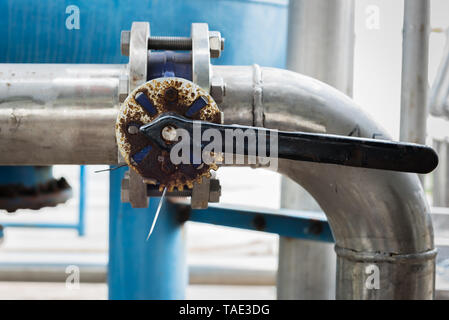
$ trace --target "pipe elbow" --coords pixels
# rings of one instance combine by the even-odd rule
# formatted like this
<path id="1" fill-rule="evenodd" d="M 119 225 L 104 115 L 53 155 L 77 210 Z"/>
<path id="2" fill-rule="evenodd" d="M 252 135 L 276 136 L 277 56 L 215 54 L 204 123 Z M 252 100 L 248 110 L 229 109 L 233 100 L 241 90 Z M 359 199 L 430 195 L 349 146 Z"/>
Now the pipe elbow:
<path id="1" fill-rule="evenodd" d="M 336 246 L 361 252 L 380 252 L 392 254 L 408 254 L 433 250 L 433 230 L 429 215 L 430 210 L 422 187 L 416 174 L 385 171 L 381 170 L 353 168 L 335 165 L 279 160 L 278 171 L 300 184 L 316 199 L 327 216 L 335 237 Z M 269 128 L 385 139 L 390 139 L 388 133 L 376 123 L 349 97 L 330 86 L 315 79 L 290 71 L 273 68 L 262 68 L 258 66 L 239 67 L 227 66 L 215 66 L 213 75 L 222 77 L 226 85 L 226 95 L 220 107 L 225 112 L 225 122 L 252 125 L 262 125 Z M 255 121 L 253 116 L 258 113 L 263 113 L 262 120 Z"/>

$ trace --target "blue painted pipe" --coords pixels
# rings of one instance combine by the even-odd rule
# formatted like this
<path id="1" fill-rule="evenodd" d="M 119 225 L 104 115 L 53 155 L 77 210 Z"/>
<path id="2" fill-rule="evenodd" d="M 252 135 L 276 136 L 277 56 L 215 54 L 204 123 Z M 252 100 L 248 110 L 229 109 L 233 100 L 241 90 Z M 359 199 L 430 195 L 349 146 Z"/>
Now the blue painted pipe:
<path id="1" fill-rule="evenodd" d="M 108 279 L 110 299 L 183 299 L 188 279 L 188 272 L 185 257 L 185 240 L 181 222 L 177 219 L 174 211 L 167 210 L 167 205 L 163 205 L 153 233 L 147 242 L 146 239 L 159 202 L 159 198 L 151 198 L 149 208 L 143 209 L 133 209 L 129 203 L 122 203 L 120 197 L 120 185 L 127 168 L 121 168 L 110 172 L 110 183 L 109 260 Z"/>

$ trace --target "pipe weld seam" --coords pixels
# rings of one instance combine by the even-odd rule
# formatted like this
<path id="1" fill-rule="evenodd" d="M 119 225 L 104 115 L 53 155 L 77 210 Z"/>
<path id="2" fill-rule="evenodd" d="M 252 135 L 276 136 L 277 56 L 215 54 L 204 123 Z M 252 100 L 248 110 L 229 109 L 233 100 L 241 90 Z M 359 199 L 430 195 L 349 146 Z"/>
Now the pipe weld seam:
<path id="1" fill-rule="evenodd" d="M 383 252 L 379 251 L 373 252 L 361 252 L 350 249 L 343 248 L 335 245 L 335 251 L 338 257 L 357 262 L 375 262 L 408 263 L 416 262 L 420 261 L 431 260 L 435 258 L 437 253 L 437 249 L 435 248 L 422 252 L 406 254 L 400 254 L 388 252 Z"/>

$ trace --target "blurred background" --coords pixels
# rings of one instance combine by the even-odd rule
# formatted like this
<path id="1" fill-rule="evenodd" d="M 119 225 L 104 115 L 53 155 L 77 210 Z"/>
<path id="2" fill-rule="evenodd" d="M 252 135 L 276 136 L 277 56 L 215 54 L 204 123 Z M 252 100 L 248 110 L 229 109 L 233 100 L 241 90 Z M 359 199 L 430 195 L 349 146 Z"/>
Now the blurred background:
<path id="1" fill-rule="evenodd" d="M 108 253 L 109 172 L 96 172 L 108 166 L 86 166 L 81 180 L 85 184 L 80 198 L 80 166 L 53 166 L 53 175 L 58 178 L 64 176 L 73 189 L 73 197 L 63 204 L 39 210 L 20 209 L 13 213 L 0 212 L 0 225 L 4 226 L 2 243 L 0 247 L 0 299 L 107 299 L 106 277 Z M 120 29 L 130 29 L 130 21 L 151 21 L 152 34 L 165 34 L 165 25 L 176 25 L 176 35 L 188 34 L 192 18 L 154 22 L 151 15 L 169 15 L 179 3 L 167 0 L 166 11 L 156 13 L 150 10 L 160 10 L 162 1 L 93 1 L 96 5 L 90 6 L 88 1 L 12 1 L 0 0 L 0 6 L 0 54 L 1 62 L 125 63 L 119 48 Z M 187 256 L 190 276 L 186 297 L 192 299 L 275 299 L 279 236 L 267 233 L 242 230 L 192 222 L 186 222 Z M 403 1 L 357 0 L 355 6 L 354 100 L 371 116 L 389 132 L 395 140 L 399 138 L 402 50 Z M 205 4 L 210 13 L 210 30 L 219 30 L 226 39 L 226 48 L 222 57 L 212 62 L 222 64 L 258 64 L 286 68 L 287 13 L 288 1 L 279 0 L 253 1 L 221 0 L 220 11 Z M 281 177 L 276 173 L 262 169 L 234 168 L 221 168 L 217 173 L 222 186 L 221 203 L 276 209 L 280 207 Z M 449 27 L 449 2 L 445 0 L 431 0 L 431 32 L 429 50 L 429 86 L 433 83 L 440 65 L 446 41 L 445 29 Z M 251 30 L 255 39 L 263 38 L 266 30 L 277 33 L 276 41 L 269 52 L 227 30 L 227 19 L 235 15 L 243 21 L 256 21 L 262 26 Z M 46 24 L 53 24 L 53 28 L 65 28 L 65 7 L 76 4 L 80 10 L 80 30 L 65 31 L 55 38 L 38 30 L 46 30 Z M 428 139 L 437 136 L 445 140 L 449 135 L 449 127 L 446 121 L 430 117 L 428 124 Z M 449 260 L 441 258 L 437 268 L 437 288 L 449 291 Z M 68 266 L 78 266 L 81 270 L 79 287 L 67 287 L 65 282 Z M 95 44 L 90 34 L 96 32 L 95 28 L 108 29 L 115 39 Z M 439 245 L 449 247 L 448 226 L 437 228 L 436 241 Z M 378 25 L 372 29 L 366 25 L 373 6 L 378 9 Z M 20 227 L 20 224 L 46 224 L 72 225 L 65 228 Z M 77 47 L 73 54 L 66 54 L 66 43 L 82 43 L 85 47 Z M 425 186 L 432 206 L 433 179 L 428 177 Z M 107 52 L 106 57 L 92 56 L 95 50 Z M 213 281 L 205 276 L 215 269 Z M 110 20 L 121 20 L 110 28 Z M 246 45 L 240 51 L 236 49 L 243 41 Z M 58 51 L 54 51 L 53 41 L 57 43 Z M 116 14 L 116 10 L 124 10 L 124 14 Z M 93 41 L 82 41 L 83 37 Z"/>

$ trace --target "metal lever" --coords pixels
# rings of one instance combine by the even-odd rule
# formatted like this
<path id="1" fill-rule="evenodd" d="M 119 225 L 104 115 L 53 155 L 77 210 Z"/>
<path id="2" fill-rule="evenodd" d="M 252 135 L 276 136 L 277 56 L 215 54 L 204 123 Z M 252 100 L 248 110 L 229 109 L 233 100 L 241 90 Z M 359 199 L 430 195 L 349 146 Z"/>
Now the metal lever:
<path id="1" fill-rule="evenodd" d="M 438 157 L 435 151 L 428 146 L 416 144 L 336 135 L 298 132 L 288 132 L 248 126 L 234 125 L 223 125 L 201 121 L 193 121 L 174 114 L 164 114 L 150 123 L 140 127 L 140 131 L 166 151 L 170 151 L 177 141 L 171 142 L 164 139 L 162 132 L 180 128 L 186 130 L 193 137 L 194 126 L 197 125 L 202 135 L 206 129 L 215 129 L 220 133 L 223 141 L 225 141 L 226 130 L 240 129 L 247 132 L 246 137 L 254 135 L 251 140 L 256 142 L 257 147 L 259 137 L 264 136 L 266 143 L 266 150 L 270 150 L 270 136 L 277 133 L 278 157 L 284 159 L 333 164 L 356 167 L 419 173 L 423 174 L 433 171 L 438 164 Z M 233 144 L 233 153 L 247 155 L 250 147 L 246 138 L 243 148 L 238 148 Z M 222 153 L 227 151 L 224 143 Z M 191 144 L 201 142 L 191 140 Z"/>

